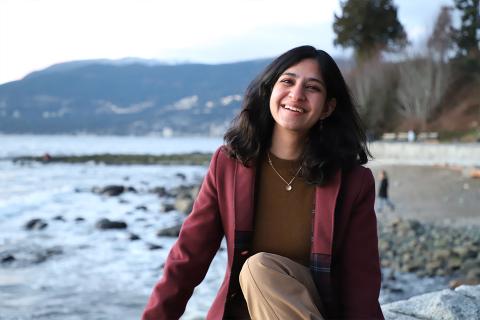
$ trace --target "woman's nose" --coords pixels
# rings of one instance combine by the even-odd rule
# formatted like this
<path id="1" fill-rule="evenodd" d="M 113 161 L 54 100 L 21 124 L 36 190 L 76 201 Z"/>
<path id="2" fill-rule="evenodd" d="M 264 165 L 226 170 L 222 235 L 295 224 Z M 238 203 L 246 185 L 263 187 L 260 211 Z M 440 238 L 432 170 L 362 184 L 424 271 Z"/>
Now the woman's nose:
<path id="1" fill-rule="evenodd" d="M 304 99 L 305 97 L 304 93 L 304 89 L 302 85 L 298 84 L 296 84 L 290 88 L 289 97 L 294 100 L 298 100 L 300 101 Z"/>

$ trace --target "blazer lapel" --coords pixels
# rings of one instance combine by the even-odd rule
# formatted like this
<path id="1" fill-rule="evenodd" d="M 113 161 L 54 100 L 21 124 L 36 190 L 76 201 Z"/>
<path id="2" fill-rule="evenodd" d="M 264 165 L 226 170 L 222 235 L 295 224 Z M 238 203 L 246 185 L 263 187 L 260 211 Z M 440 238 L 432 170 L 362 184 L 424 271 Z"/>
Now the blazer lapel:
<path id="1" fill-rule="evenodd" d="M 319 294 L 322 300 L 321 313 L 328 318 L 335 312 L 335 306 L 334 293 L 331 277 L 331 266 L 333 246 L 333 239 L 335 212 L 336 203 L 341 183 L 341 171 L 338 170 L 329 184 L 316 188 L 315 203 L 315 208 L 313 222 L 313 229 L 312 244 L 310 262 L 310 269 Z"/>
<path id="2" fill-rule="evenodd" d="M 329 184 L 322 186 L 316 188 L 315 199 L 315 213 L 313 225 L 312 253 L 317 253 L 331 256 L 332 252 L 335 212 L 336 203 L 341 183 L 341 170 L 338 170 Z"/>
<path id="3" fill-rule="evenodd" d="M 246 167 L 237 161 L 236 163 L 234 196 L 235 227 L 235 231 L 252 231 L 253 229 L 254 201 L 255 185 L 255 167 Z"/>

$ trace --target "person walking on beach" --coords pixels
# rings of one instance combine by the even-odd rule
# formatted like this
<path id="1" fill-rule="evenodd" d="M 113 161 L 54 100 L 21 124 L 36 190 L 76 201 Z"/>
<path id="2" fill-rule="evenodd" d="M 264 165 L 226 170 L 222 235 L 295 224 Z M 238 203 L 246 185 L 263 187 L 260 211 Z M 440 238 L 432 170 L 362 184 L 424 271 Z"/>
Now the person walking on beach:
<path id="1" fill-rule="evenodd" d="M 386 204 L 393 212 L 395 209 L 395 207 L 393 203 L 389 198 L 388 193 L 388 189 L 389 185 L 388 178 L 387 174 L 385 170 L 381 170 L 379 175 L 380 181 L 380 185 L 378 193 L 378 206 L 377 210 L 379 213 L 383 212 L 383 209 Z"/>
<path id="2" fill-rule="evenodd" d="M 225 144 L 215 152 L 193 208 L 166 260 L 162 277 L 153 290 L 143 314 L 142 320 L 180 319 L 195 288 L 203 279 L 224 237 L 226 241 L 228 260 L 224 279 L 207 315 L 206 319 L 384 319 L 378 300 L 381 278 L 379 259 L 376 218 L 374 209 L 375 195 L 374 179 L 370 169 L 363 167 L 369 156 L 365 133 L 343 77 L 336 63 L 326 52 L 310 46 L 301 46 L 288 51 L 277 58 L 251 82 L 245 94 L 241 111 L 224 136 Z"/>

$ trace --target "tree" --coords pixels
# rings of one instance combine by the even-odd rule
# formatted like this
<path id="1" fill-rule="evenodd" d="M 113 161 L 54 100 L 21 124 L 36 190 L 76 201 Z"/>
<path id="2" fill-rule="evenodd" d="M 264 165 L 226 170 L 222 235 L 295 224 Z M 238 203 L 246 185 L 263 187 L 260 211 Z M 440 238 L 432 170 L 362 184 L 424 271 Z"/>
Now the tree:
<path id="1" fill-rule="evenodd" d="M 449 65 L 444 63 L 434 61 L 431 57 L 418 55 L 406 59 L 398 64 L 398 77 L 397 98 L 399 106 L 399 112 L 406 118 L 421 124 L 421 128 L 416 128 L 424 130 L 427 123 L 435 113 L 451 82 L 451 71 Z"/>
<path id="2" fill-rule="evenodd" d="M 478 58 L 480 55 L 480 50 L 479 46 L 480 40 L 480 11 L 479 4 L 480 0 L 454 0 L 456 9 L 461 11 L 461 23 L 460 28 L 454 30 L 458 56 L 463 57 Z"/>
<path id="3" fill-rule="evenodd" d="M 442 6 L 436 20 L 435 24 L 434 29 L 428 40 L 427 44 L 430 51 L 436 60 L 442 62 L 446 62 L 447 55 L 449 50 L 453 49 L 454 42 L 452 28 L 452 23 L 451 12 L 452 8 L 447 6 Z"/>
<path id="4" fill-rule="evenodd" d="M 404 47 L 407 43 L 407 36 L 403 27 L 397 17 L 397 7 L 393 4 L 392 0 L 347 0 L 341 2 L 342 13 L 341 17 L 335 14 L 333 28 L 336 35 L 334 42 L 335 45 L 339 45 L 345 48 L 351 47 L 355 50 L 355 54 L 358 62 L 362 62 L 370 59 L 379 57 L 381 51 L 395 51 Z"/>
<path id="5" fill-rule="evenodd" d="M 360 115 L 364 123 L 371 133 L 377 133 L 382 130 L 389 129 L 394 125 L 393 119 L 396 115 L 394 103 L 396 92 L 396 76 L 394 65 L 372 60 L 364 63 L 352 70 L 347 75 L 346 79 L 353 95 Z"/>

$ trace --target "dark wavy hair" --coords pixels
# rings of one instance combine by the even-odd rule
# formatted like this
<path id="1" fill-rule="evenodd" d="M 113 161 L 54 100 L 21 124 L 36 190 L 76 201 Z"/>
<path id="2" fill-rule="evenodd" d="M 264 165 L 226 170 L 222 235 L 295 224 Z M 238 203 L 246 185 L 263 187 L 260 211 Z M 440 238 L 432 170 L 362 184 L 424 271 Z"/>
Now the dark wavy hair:
<path id="1" fill-rule="evenodd" d="M 326 183 L 337 169 L 347 170 L 357 164 L 365 164 L 371 156 L 367 148 L 365 131 L 362 124 L 345 81 L 337 65 L 330 55 L 311 46 L 301 46 L 292 49 L 281 55 L 268 65 L 250 84 L 247 89 L 243 100 L 241 112 L 236 116 L 224 137 L 227 152 L 231 157 L 240 160 L 246 167 L 254 164 L 266 154 L 271 146 L 271 142 L 274 120 L 270 112 L 269 102 L 273 87 L 282 73 L 287 69 L 305 59 L 314 59 L 318 62 L 322 76 L 326 84 L 327 97 L 326 101 L 336 98 L 336 107 L 332 114 L 322 121 L 323 123 L 318 122 L 310 129 L 302 155 L 302 170 L 301 175 L 307 182 L 317 185 L 322 185 Z"/>

